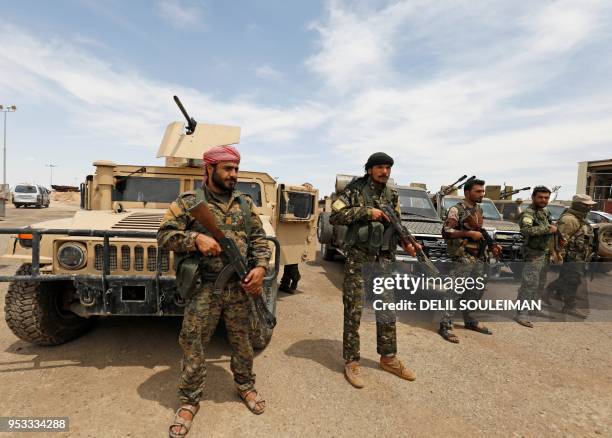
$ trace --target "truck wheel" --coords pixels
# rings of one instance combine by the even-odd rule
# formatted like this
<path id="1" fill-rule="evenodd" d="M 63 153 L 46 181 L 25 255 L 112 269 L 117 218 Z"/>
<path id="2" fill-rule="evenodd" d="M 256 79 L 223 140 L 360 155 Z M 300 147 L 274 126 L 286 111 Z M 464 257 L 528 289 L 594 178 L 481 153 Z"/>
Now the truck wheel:
<path id="1" fill-rule="evenodd" d="M 612 224 L 604 224 L 600 226 L 598 232 L 599 236 L 598 249 L 598 255 L 603 258 L 607 259 L 612 258 Z"/>
<path id="2" fill-rule="evenodd" d="M 323 254 L 323 259 L 327 261 L 332 261 L 334 260 L 337 253 L 336 249 L 330 247 L 330 245 L 326 244 L 322 244 L 321 246 L 322 256 Z"/>
<path id="3" fill-rule="evenodd" d="M 317 238 L 321 244 L 330 244 L 332 240 L 333 236 L 333 225 L 329 222 L 330 214 L 329 212 L 323 212 L 318 216 L 317 233 Z"/>
<path id="4" fill-rule="evenodd" d="M 90 327 L 91 321 L 61 308 L 62 299 L 66 290 L 72 284 L 63 282 L 51 283 L 23 282 L 12 282 L 9 286 L 5 300 L 5 318 L 8 326 L 15 335 L 25 341 L 39 345 L 49 346 L 62 344 L 80 336 Z M 24 264 L 17 270 L 16 275 L 31 275 L 31 264 Z"/>
<path id="5" fill-rule="evenodd" d="M 255 322 L 253 330 L 251 334 L 251 340 L 253 348 L 257 350 L 262 350 L 270 343 L 272 336 L 273 330 L 266 327 L 258 318 Z M 276 315 L 276 304 L 278 292 L 278 284 L 275 278 L 269 288 L 266 288 L 266 303 L 273 314 Z"/>

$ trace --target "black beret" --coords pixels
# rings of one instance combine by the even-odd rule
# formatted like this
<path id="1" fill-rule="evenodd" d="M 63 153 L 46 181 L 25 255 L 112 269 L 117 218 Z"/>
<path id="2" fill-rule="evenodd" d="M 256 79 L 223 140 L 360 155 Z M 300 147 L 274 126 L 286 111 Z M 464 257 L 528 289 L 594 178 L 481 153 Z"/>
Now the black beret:
<path id="1" fill-rule="evenodd" d="M 365 169 L 367 170 L 372 167 L 378 165 L 386 165 L 393 166 L 394 160 L 390 156 L 383 152 L 376 152 L 369 157 L 365 165 Z"/>

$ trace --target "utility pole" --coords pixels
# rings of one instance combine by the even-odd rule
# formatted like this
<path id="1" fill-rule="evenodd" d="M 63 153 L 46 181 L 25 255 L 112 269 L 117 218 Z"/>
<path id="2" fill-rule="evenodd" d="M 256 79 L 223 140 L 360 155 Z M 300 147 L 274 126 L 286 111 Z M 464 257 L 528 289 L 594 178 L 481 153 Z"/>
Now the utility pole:
<path id="1" fill-rule="evenodd" d="M 49 167 L 50 169 L 50 184 L 49 188 L 50 190 L 52 189 L 53 173 L 53 169 L 54 167 L 58 167 L 59 166 L 51 163 L 47 164 L 46 163 L 45 167 Z"/>
<path id="2" fill-rule="evenodd" d="M 6 106 L 0 105 L 0 111 L 4 113 L 4 128 L 3 159 L 3 183 L 0 198 L 0 217 L 5 217 L 6 215 L 5 206 L 6 208 L 6 201 L 9 197 L 8 192 L 8 187 L 6 179 L 6 173 L 7 165 L 6 152 L 7 130 L 7 112 L 15 112 L 18 108 L 14 105 L 10 105 Z"/>

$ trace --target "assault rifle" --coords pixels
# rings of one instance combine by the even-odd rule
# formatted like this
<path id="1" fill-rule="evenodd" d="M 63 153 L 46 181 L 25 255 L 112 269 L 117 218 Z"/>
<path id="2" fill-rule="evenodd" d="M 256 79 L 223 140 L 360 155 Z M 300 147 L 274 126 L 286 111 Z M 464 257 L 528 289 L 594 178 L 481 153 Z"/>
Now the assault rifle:
<path id="1" fill-rule="evenodd" d="M 234 274 L 238 275 L 239 280 L 243 282 L 249 271 L 246 261 L 242 256 L 234 241 L 229 238 L 218 228 L 216 220 L 213 214 L 204 201 L 201 201 L 189 209 L 189 213 L 203 226 L 211 233 L 213 238 L 219 243 L 229 264 L 222 269 L 214 284 L 213 293 L 218 294 L 222 293 L 223 288 Z M 253 298 L 251 294 L 247 293 L 248 298 L 254 299 L 255 309 L 260 315 L 266 326 L 270 329 L 274 328 L 276 324 L 276 317 L 271 313 L 263 299 L 262 293 Z"/>
<path id="2" fill-rule="evenodd" d="M 441 276 L 440 272 L 427 256 L 422 249 L 417 249 L 418 242 L 406 227 L 401 224 L 401 220 L 398 218 L 397 213 L 390 205 L 384 205 L 381 209 L 388 217 L 391 225 L 398 234 L 403 245 L 411 244 L 415 247 L 417 258 L 422 268 L 431 276 Z"/>

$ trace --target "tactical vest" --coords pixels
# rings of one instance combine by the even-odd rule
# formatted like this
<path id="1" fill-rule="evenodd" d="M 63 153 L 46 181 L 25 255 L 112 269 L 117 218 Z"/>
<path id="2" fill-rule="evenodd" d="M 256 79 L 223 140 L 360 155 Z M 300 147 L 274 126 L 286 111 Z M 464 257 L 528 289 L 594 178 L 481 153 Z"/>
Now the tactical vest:
<path id="1" fill-rule="evenodd" d="M 564 248 L 564 261 L 585 261 L 589 260 L 592 250 L 594 235 L 592 227 L 581 216 L 572 213 L 571 209 L 569 209 L 560 215 L 559 222 L 566 215 L 572 215 L 580 222 L 580 226 L 578 230 L 568 238 L 567 242 Z"/>
<path id="2" fill-rule="evenodd" d="M 201 268 L 202 255 L 198 252 L 194 253 L 189 253 L 175 254 L 176 289 L 185 301 L 190 298 L 196 290 L 200 288 L 203 280 L 214 281 L 219 273 L 211 272 L 204 272 Z M 249 205 L 243 194 L 238 192 L 235 196 L 235 198 L 239 204 L 243 221 L 241 225 L 235 224 L 233 220 L 229 225 L 227 220 L 217 224 L 222 231 L 239 231 L 244 229 L 248 239 L 251 231 L 251 214 Z M 203 201 L 207 203 L 206 195 L 203 189 L 199 188 L 195 191 L 196 204 Z M 199 222 L 195 221 L 190 231 L 196 231 L 211 236 L 210 232 L 202 226 Z M 231 217 L 227 213 L 226 218 Z"/>
<path id="3" fill-rule="evenodd" d="M 548 251 L 552 237 L 552 234 L 545 234 L 543 235 L 533 236 L 525 235 L 525 240 L 524 247 L 530 249 L 537 251 Z M 532 226 L 537 227 L 541 226 L 550 227 L 552 219 L 549 211 L 546 207 L 541 213 L 529 207 L 519 215 L 519 224 L 526 213 L 532 213 L 533 222 Z"/>
<path id="4" fill-rule="evenodd" d="M 358 221 L 348 226 L 348 228 L 345 239 L 345 244 L 350 247 L 356 247 L 365 251 L 371 254 L 378 254 L 381 250 L 388 251 L 394 251 L 397 245 L 397 237 L 389 223 L 377 221 Z M 366 178 L 349 185 L 346 189 L 356 189 L 361 193 L 364 199 L 364 206 L 370 208 L 379 208 L 383 205 L 392 205 L 393 193 L 390 187 L 386 186 L 378 197 L 374 191 L 369 185 Z"/>
<path id="5" fill-rule="evenodd" d="M 452 257 L 460 257 L 464 256 L 467 248 L 471 249 L 473 253 L 478 251 L 478 243 L 473 242 L 466 238 L 454 238 L 444 237 L 447 245 L 447 253 Z M 453 206 L 458 209 L 458 218 L 459 218 L 457 231 L 470 231 L 471 229 L 466 226 L 465 221 L 470 214 L 470 212 L 462 201 Z M 479 205 L 475 205 L 476 212 L 480 212 L 482 218 L 482 211 Z"/>

